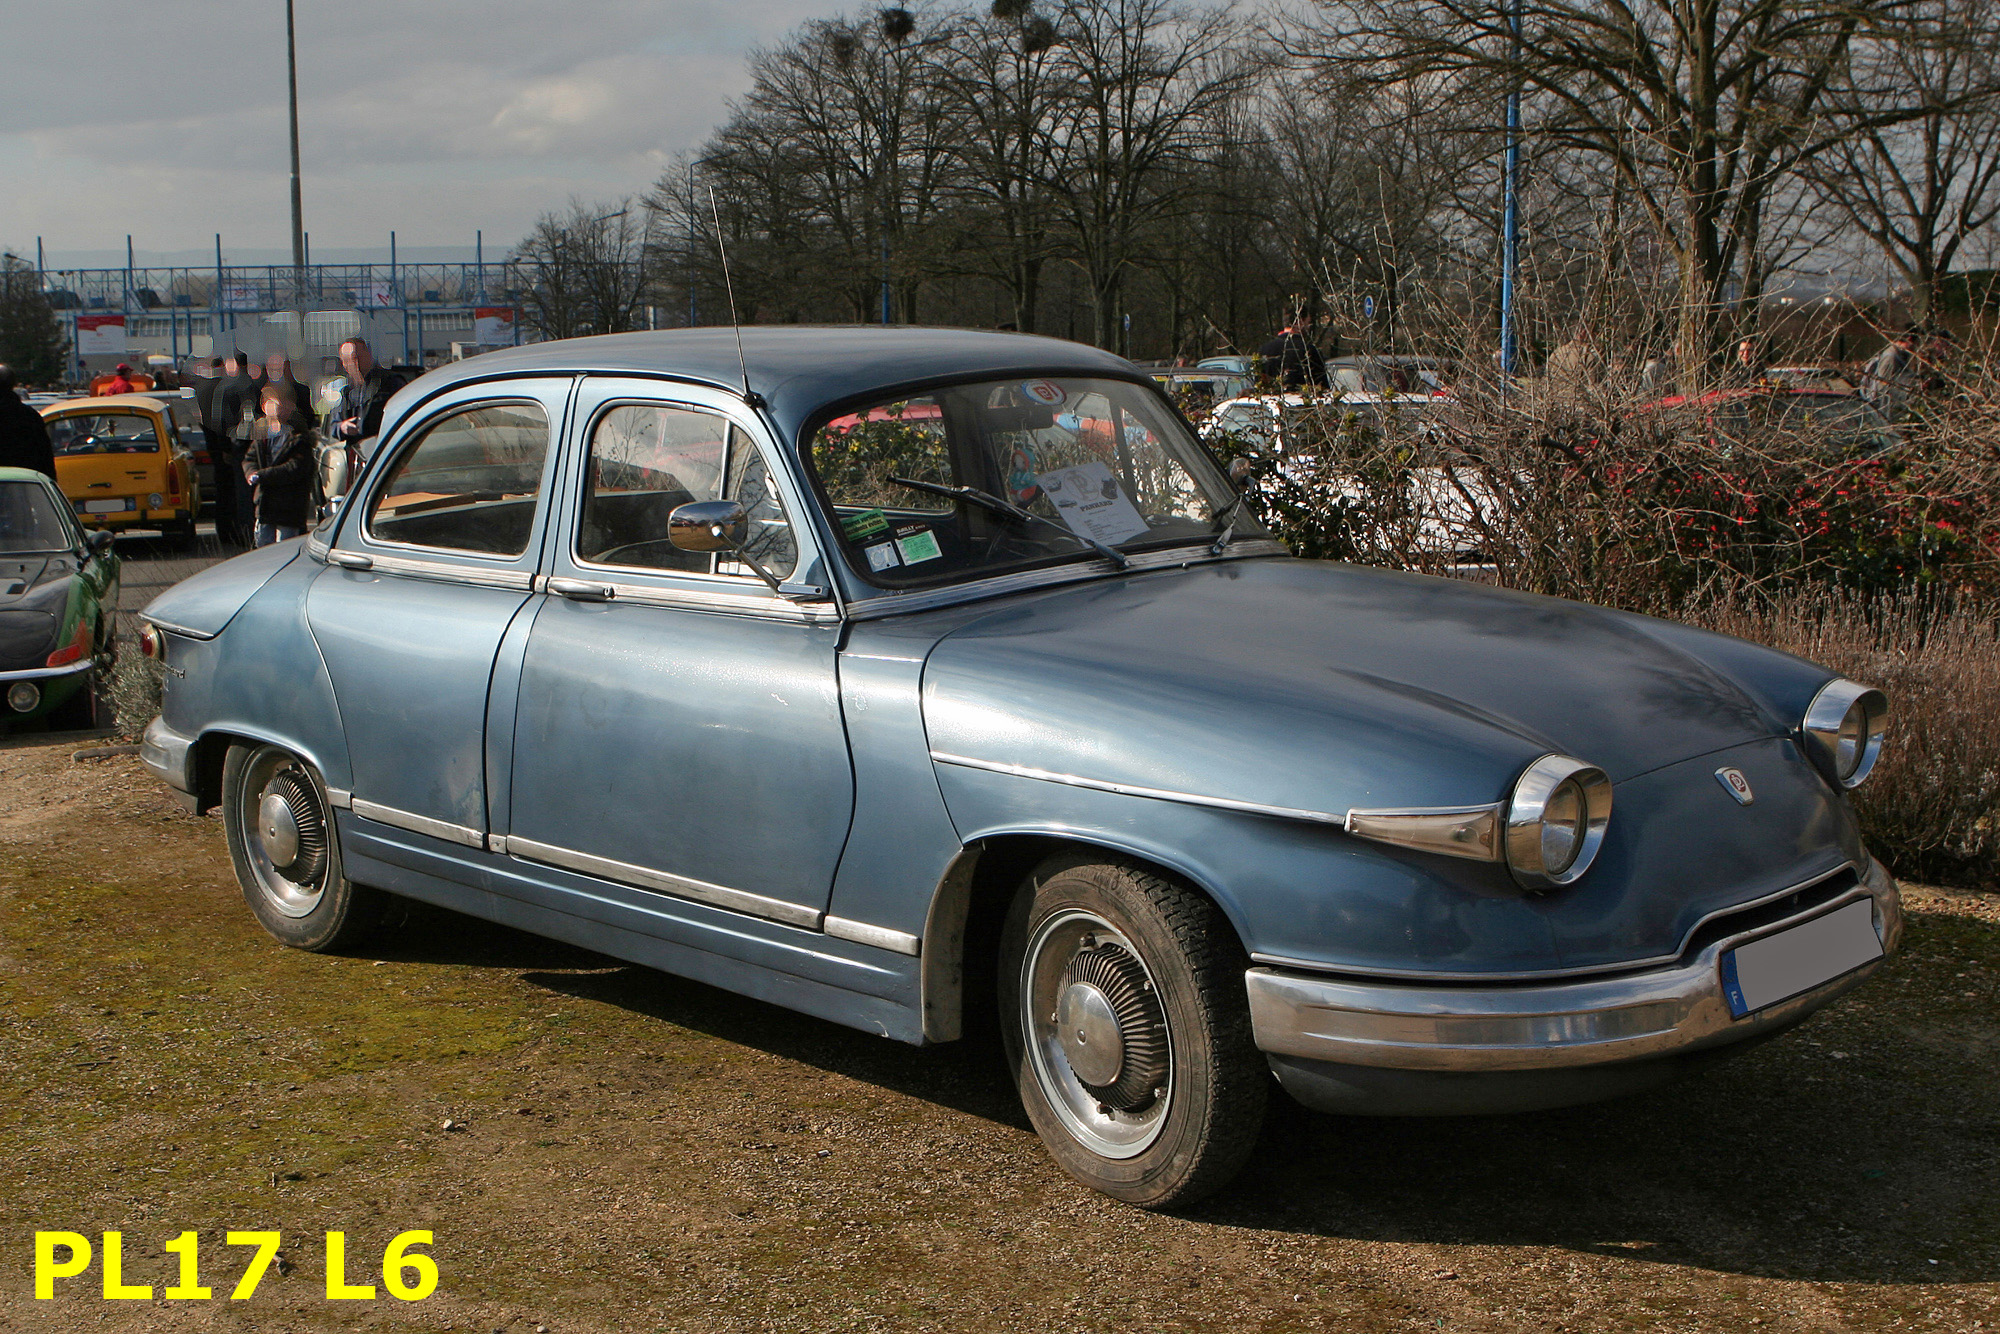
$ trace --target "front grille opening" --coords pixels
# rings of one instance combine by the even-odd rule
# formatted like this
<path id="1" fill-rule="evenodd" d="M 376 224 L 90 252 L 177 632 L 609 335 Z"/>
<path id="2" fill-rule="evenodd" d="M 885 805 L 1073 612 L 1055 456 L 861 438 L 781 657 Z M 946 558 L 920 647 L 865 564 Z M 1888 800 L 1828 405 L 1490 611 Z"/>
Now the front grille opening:
<path id="1" fill-rule="evenodd" d="M 1682 958 L 1698 953 L 1709 945 L 1721 939 L 1773 924 L 1832 901 L 1859 884 L 1857 872 L 1849 865 L 1773 900 L 1747 908 L 1728 912 L 1703 922 L 1690 937 L 1682 953 Z"/>

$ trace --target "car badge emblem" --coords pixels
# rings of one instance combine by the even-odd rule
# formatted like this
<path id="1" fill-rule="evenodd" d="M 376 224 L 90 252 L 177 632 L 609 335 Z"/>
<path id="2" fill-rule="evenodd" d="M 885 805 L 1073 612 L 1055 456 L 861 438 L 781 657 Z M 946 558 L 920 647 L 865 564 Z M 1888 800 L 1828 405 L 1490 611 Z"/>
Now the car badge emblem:
<path id="1" fill-rule="evenodd" d="M 1740 805 L 1747 806 L 1754 802 L 1754 793 L 1746 777 L 1740 770 L 1733 767 L 1726 766 L 1715 770 L 1715 776 L 1724 788 Z"/>

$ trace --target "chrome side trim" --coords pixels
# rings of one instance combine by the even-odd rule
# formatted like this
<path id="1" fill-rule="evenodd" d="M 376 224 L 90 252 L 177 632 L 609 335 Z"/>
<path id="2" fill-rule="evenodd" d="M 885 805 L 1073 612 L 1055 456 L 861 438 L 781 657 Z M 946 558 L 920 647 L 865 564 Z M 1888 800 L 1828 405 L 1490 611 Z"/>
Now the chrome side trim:
<path id="1" fill-rule="evenodd" d="M 485 842 L 484 835 L 478 830 L 385 806 L 362 799 L 350 797 L 349 808 L 354 815 L 385 825 L 424 834 L 461 845 L 482 849 Z"/>
<path id="2" fill-rule="evenodd" d="M 1346 815 L 1345 832 L 1357 837 L 1416 850 L 1477 861 L 1496 862 L 1503 859 L 1499 831 L 1501 808 L 1500 802 L 1466 807 L 1353 809 Z"/>
<path id="3" fill-rule="evenodd" d="M 816 608 L 791 602 L 768 593 L 698 589 L 675 589 L 618 582 L 610 584 L 611 601 L 686 610 L 718 612 L 813 624 L 837 623 L 841 617 L 832 607 Z"/>
<path id="4" fill-rule="evenodd" d="M 912 957 L 920 957 L 920 938 L 911 934 L 827 914 L 822 921 L 822 929 L 826 935 L 887 950 Z"/>
<path id="5" fill-rule="evenodd" d="M 510 835 L 504 839 L 505 851 L 510 855 L 636 887 L 708 904 L 810 930 L 819 930 L 824 915 L 817 910 L 751 893 Z"/>
<path id="6" fill-rule="evenodd" d="M 1344 1065 L 1400 1070 L 1463 1072 L 1553 1070 L 1664 1056 L 1737 1042 L 1802 1018 L 1877 971 L 1881 958 L 1837 976 L 1797 996 L 1740 1019 L 1733 1018 L 1723 991 L 1719 963 L 1724 952 L 1859 902 L 1872 902 L 1885 959 L 1901 941 L 1900 899 L 1894 882 L 1883 872 L 1831 901 L 1711 943 L 1685 964 L 1630 976 L 1527 987 L 1417 986 L 1306 976 L 1253 967 L 1246 974 L 1256 1045 L 1265 1052 Z"/>
<path id="7" fill-rule="evenodd" d="M 411 577 L 528 592 L 533 590 L 533 573 L 529 571 L 491 569 L 367 552 L 355 554 L 367 555 L 372 562 L 371 571 L 377 574 L 396 574 Z"/>
<path id="8" fill-rule="evenodd" d="M 1276 806 L 1171 790 L 1151 788 L 1091 779 L 1021 766 L 971 758 L 933 750 L 930 755 L 934 762 L 1056 783 L 1093 790 L 1336 826 L 1345 829 L 1348 815 Z"/>
<path id="9" fill-rule="evenodd" d="M 0 672 L 0 681 L 41 680 L 64 677 L 90 671 L 97 665 L 94 658 L 87 658 L 78 662 L 59 666 Z"/>
<path id="10" fill-rule="evenodd" d="M 1056 586 L 1142 572 L 1248 558 L 1291 555 L 1286 548 L 1276 540 L 1246 539 L 1234 543 L 1226 552 L 1210 557 L 1206 543 L 1162 551 L 1130 554 L 1127 569 L 1119 570 L 1098 557 L 1086 563 L 992 577 L 959 585 L 902 593 L 887 593 L 848 602 L 847 618 L 859 620 L 943 607 L 1045 587 Z"/>
<path id="11" fill-rule="evenodd" d="M 305 548 L 308 555 L 323 562 L 327 560 L 331 547 L 325 542 L 317 537 L 308 537 Z"/>
<path id="12" fill-rule="evenodd" d="M 352 809 L 353 801 L 351 791 L 330 787 L 326 787 L 325 792 L 330 806 L 337 809 Z"/>
<path id="13" fill-rule="evenodd" d="M 155 617 L 141 615 L 142 619 L 158 629 L 196 640 L 206 641 L 215 638 L 215 632 L 198 630 L 161 620 Z"/>

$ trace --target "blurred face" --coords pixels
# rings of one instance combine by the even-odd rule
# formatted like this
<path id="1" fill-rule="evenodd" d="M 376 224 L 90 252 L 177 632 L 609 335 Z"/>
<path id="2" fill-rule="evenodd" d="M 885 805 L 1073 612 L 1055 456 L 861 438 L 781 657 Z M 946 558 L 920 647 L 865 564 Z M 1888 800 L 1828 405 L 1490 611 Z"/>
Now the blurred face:
<path id="1" fill-rule="evenodd" d="M 268 377 L 274 380 L 290 379 L 290 370 L 288 361 L 284 356 L 275 354 L 267 358 L 265 367 Z"/>
<path id="2" fill-rule="evenodd" d="M 265 416 L 271 420 L 281 422 L 287 420 L 291 414 L 293 406 L 288 396 L 267 394 L 262 397 L 262 409 Z"/>
<path id="3" fill-rule="evenodd" d="M 374 362 L 369 350 L 365 344 L 351 342 L 343 345 L 340 353 L 342 366 L 347 375 L 352 379 L 361 379 L 373 368 Z"/>
<path id="4" fill-rule="evenodd" d="M 243 368 L 241 364 L 234 357 L 224 359 L 224 371 L 227 376 L 234 376 L 240 374 Z"/>

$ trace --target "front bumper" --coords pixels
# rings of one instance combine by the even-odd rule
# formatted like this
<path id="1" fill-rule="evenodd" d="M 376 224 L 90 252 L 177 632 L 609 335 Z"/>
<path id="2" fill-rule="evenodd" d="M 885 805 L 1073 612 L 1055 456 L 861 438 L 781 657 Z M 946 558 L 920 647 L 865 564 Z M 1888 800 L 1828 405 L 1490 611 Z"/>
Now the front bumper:
<path id="1" fill-rule="evenodd" d="M 1733 1017 L 1723 989 L 1722 956 L 1734 948 L 1858 901 L 1871 901 L 1885 959 L 1900 943 L 1902 920 L 1897 885 L 1880 864 L 1871 860 L 1856 884 L 1787 918 L 1714 939 L 1675 965 L 1617 977 L 1580 979 L 1551 984 L 1440 985 L 1329 977 L 1255 967 L 1246 976 L 1256 1042 L 1293 1096 L 1323 1110 L 1385 1114 L 1447 1114 L 1539 1108 L 1593 1100 L 1661 1083 L 1696 1059 L 1781 1032 L 1860 983 L 1880 967 L 1879 959 L 1742 1018 Z"/>
<path id="2" fill-rule="evenodd" d="M 198 813 L 194 778 L 189 767 L 194 739 L 180 734 L 166 724 L 162 716 L 156 716 L 148 725 L 142 736 L 139 751 L 139 759 L 153 774 L 167 784 L 182 805 Z"/>

